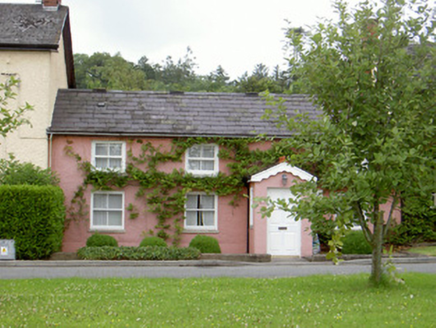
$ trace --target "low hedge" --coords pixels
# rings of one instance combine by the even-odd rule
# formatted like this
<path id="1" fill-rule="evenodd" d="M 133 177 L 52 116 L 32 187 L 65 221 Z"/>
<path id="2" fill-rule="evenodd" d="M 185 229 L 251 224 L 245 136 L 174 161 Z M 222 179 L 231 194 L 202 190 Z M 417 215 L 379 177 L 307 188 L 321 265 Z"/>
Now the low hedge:
<path id="1" fill-rule="evenodd" d="M 43 259 L 49 257 L 52 253 L 60 250 L 62 243 L 65 217 L 64 196 L 62 189 L 54 186 L 16 185 L 0 185 L 0 239 L 15 239 L 16 258 L 22 260 L 28 260 Z"/>
<path id="2" fill-rule="evenodd" d="M 221 251 L 218 240 L 215 238 L 210 236 L 200 235 L 196 235 L 191 241 L 189 245 L 189 247 L 197 248 L 202 253 L 221 253 Z"/>
<path id="3" fill-rule="evenodd" d="M 367 241 L 362 230 L 357 230 L 355 231 L 351 231 L 345 235 L 343 241 L 342 254 L 372 254 L 372 249 L 370 245 Z"/>
<path id="4" fill-rule="evenodd" d="M 86 244 L 87 247 L 95 247 L 112 246 L 116 247 L 118 246 L 118 242 L 117 241 L 114 237 L 108 235 L 104 235 L 97 233 L 95 233 L 87 239 Z"/>
<path id="5" fill-rule="evenodd" d="M 142 247 L 150 246 L 154 246 L 167 247 L 168 246 L 166 242 L 162 239 L 158 237 L 152 236 L 150 237 L 145 237 L 141 242 L 139 246 Z"/>
<path id="6" fill-rule="evenodd" d="M 132 247 L 122 246 L 118 247 L 104 246 L 102 247 L 84 247 L 79 249 L 77 253 L 78 257 L 85 260 L 189 260 L 198 259 L 200 256 L 200 251 L 197 249 L 189 247 L 184 248 L 168 247 L 155 246 L 137 247 Z"/>

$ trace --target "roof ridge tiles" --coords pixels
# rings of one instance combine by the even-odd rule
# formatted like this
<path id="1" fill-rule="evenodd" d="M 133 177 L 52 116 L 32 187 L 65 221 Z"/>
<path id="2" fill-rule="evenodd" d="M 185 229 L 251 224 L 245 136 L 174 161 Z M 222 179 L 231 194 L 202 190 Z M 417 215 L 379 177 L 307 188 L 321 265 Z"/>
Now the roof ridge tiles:
<path id="1" fill-rule="evenodd" d="M 171 91 L 140 90 L 121 90 L 103 89 L 106 91 L 101 92 L 102 89 L 68 89 L 64 88 L 58 90 L 61 92 L 67 92 L 90 93 L 115 94 L 139 94 L 160 95 L 164 95 L 173 97 L 178 98 L 176 97 L 196 96 L 194 97 L 205 96 L 223 96 L 243 98 L 248 99 L 252 101 L 257 101 L 264 98 L 261 94 L 257 97 L 252 96 L 244 93 L 230 92 L 191 92 L 175 93 L 171 93 Z M 311 95 L 301 94 L 288 94 L 270 93 L 271 96 L 286 98 L 308 99 Z"/>

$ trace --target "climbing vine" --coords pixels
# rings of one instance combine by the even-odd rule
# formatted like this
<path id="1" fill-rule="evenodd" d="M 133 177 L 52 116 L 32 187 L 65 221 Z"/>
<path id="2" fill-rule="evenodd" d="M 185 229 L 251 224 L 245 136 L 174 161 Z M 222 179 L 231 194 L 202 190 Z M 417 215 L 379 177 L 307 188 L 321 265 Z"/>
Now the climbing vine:
<path id="1" fill-rule="evenodd" d="M 66 153 L 77 161 L 78 167 L 84 174 L 84 180 L 77 190 L 73 198 L 69 213 L 70 220 L 76 220 L 87 216 L 84 194 L 89 185 L 95 190 L 111 190 L 115 188 L 119 189 L 133 183 L 139 187 L 135 197 L 145 201 L 149 211 L 155 214 L 158 222 L 153 230 L 148 232 L 166 240 L 170 237 L 175 245 L 179 243 L 183 225 L 186 194 L 191 191 L 200 191 L 208 193 L 214 193 L 219 196 L 234 195 L 231 202 L 234 206 L 243 194 L 243 190 L 250 176 L 275 164 L 279 157 L 290 155 L 290 150 L 285 139 L 277 141 L 263 138 L 237 138 L 230 139 L 219 137 L 212 138 L 194 137 L 190 138 L 177 138 L 173 139 L 169 150 L 162 150 L 162 146 L 155 146 L 149 142 L 145 142 L 141 139 L 128 139 L 127 166 L 124 172 L 94 170 L 91 163 L 83 160 L 74 150 L 72 141 L 68 141 L 64 149 Z M 178 168 L 168 173 L 159 170 L 159 165 L 168 162 L 182 162 L 183 154 L 193 145 L 212 143 L 219 146 L 218 157 L 222 160 L 228 160 L 229 174 L 220 172 L 215 176 L 197 177 Z M 135 205 L 129 204 L 125 209 L 130 212 L 129 218 L 134 219 L 140 216 Z M 250 144 L 272 142 L 266 150 L 250 149 Z M 140 144 L 140 154 L 134 154 L 132 150 L 134 143 Z"/>

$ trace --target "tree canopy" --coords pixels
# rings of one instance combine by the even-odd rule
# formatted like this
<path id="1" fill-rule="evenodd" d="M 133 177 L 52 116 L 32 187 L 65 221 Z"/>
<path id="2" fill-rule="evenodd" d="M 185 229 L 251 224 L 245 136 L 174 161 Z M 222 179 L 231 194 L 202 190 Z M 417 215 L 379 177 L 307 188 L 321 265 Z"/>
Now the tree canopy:
<path id="1" fill-rule="evenodd" d="M 260 92 L 267 91 L 275 93 L 288 93 L 289 85 L 287 77 L 287 70 L 281 71 L 277 65 L 271 74 L 267 66 L 261 63 L 255 66 L 251 74 L 247 72 L 235 80 L 231 80 L 224 68 L 220 65 L 213 71 L 205 75 L 196 74 L 197 65 L 192 51 L 189 47 L 184 57 L 176 60 L 169 56 L 160 64 L 153 63 L 145 56 L 141 57 L 136 64 L 126 60 L 118 53 L 112 56 L 107 53 L 95 53 L 90 56 L 83 54 L 74 54 L 77 87 L 85 89 L 101 88 L 123 90 L 188 91 L 199 92 Z"/>
<path id="2" fill-rule="evenodd" d="M 334 5 L 338 15 L 337 21 L 323 21 L 303 34 L 290 28 L 288 37 L 292 50 L 290 56 L 291 78 L 299 90 L 307 94 L 322 111 L 322 115 L 315 121 L 299 114 L 294 119 L 287 116 L 279 101 L 276 110 L 267 112 L 265 116 L 277 118 L 279 124 L 286 126 L 295 133 L 295 138 L 289 141 L 289 149 L 305 150 L 290 153 L 287 160 L 292 164 L 312 171 L 318 178 L 318 182 L 311 181 L 291 187 L 297 200 L 282 200 L 275 204 L 292 213 L 299 219 L 308 218 L 315 230 L 323 226 L 327 217 L 331 218 L 337 229 L 333 230 L 330 254 L 337 254 L 336 249 L 341 246 L 341 236 L 354 224 L 359 224 L 372 248 L 372 265 L 371 280 L 378 285 L 382 280 L 381 254 L 383 242 L 391 223 L 393 210 L 400 205 L 400 199 L 412 194 L 427 198 L 436 184 L 435 148 L 436 144 L 436 99 L 435 78 L 436 74 L 435 21 L 428 1 L 383 0 L 379 1 L 362 1 L 355 10 L 350 10 L 345 1 L 337 0 Z M 391 205 L 385 213 L 381 206 L 386 203 Z M 318 189 L 329 190 L 328 196 Z"/>

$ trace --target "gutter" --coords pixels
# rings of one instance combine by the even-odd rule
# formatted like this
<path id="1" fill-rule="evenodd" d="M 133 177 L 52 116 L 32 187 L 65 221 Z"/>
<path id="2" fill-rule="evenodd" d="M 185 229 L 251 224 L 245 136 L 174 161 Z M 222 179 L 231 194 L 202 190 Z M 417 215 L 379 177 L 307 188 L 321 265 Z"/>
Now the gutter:
<path id="1" fill-rule="evenodd" d="M 55 135 L 63 135 L 67 136 L 71 135 L 78 136 L 106 136 L 129 137 L 168 137 L 179 138 L 188 137 L 186 138 L 194 137 L 215 138 L 213 137 L 228 138 L 256 138 L 259 134 L 247 135 L 231 135 L 215 134 L 211 135 L 201 134 L 188 134 L 190 133 L 182 134 L 168 134 L 160 132 L 152 133 L 145 133 L 137 132 L 133 133 L 111 132 L 89 132 L 69 131 L 65 131 L 61 132 L 57 131 L 49 131 L 46 132 Z M 284 139 L 293 137 L 291 135 L 284 136 L 268 136 L 268 138 Z"/>
<path id="2" fill-rule="evenodd" d="M 59 46 L 58 44 L 11 44 L 5 43 L 7 44 L 0 44 L 0 50 L 22 50 L 37 51 L 58 50 Z"/>

